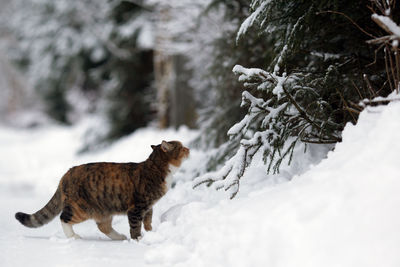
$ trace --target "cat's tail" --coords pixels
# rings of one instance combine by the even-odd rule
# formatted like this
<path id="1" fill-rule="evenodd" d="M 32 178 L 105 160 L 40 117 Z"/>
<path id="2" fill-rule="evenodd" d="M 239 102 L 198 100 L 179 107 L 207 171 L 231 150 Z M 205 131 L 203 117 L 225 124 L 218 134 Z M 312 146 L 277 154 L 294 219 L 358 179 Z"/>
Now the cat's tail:
<path id="1" fill-rule="evenodd" d="M 54 217 L 60 213 L 62 209 L 61 191 L 59 186 L 57 190 L 48 203 L 41 209 L 32 215 L 20 212 L 15 213 L 15 218 L 22 224 L 27 227 L 36 228 L 41 226 L 51 221 Z"/>

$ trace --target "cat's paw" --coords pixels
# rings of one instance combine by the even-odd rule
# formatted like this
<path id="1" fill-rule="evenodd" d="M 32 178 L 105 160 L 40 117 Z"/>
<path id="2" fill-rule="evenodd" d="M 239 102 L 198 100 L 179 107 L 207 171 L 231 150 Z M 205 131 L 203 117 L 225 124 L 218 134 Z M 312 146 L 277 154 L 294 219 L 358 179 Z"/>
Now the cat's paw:
<path id="1" fill-rule="evenodd" d="M 131 239 L 135 240 L 139 240 L 140 236 L 141 238 L 141 233 L 140 228 L 135 228 L 137 229 L 131 229 L 130 232 Z"/>
<path id="2" fill-rule="evenodd" d="M 139 236 L 135 238 L 131 238 L 132 241 L 140 242 L 138 241 L 142 240 L 143 236 L 139 235 L 141 236 Z"/>
<path id="3" fill-rule="evenodd" d="M 138 242 L 142 239 L 142 235 L 140 234 L 132 235 L 131 233 L 131 238 L 132 240 L 136 240 Z"/>
<path id="4" fill-rule="evenodd" d="M 127 237 L 124 235 L 117 232 L 113 229 L 109 234 L 106 235 L 113 240 L 127 240 Z"/>
<path id="5" fill-rule="evenodd" d="M 114 240 L 127 240 L 128 239 L 126 235 L 120 234 L 120 236 L 116 239 Z"/>
<path id="6" fill-rule="evenodd" d="M 70 237 L 70 239 L 77 240 L 82 239 L 82 237 L 77 234 L 74 234 L 74 235 Z"/>
<path id="7" fill-rule="evenodd" d="M 150 225 L 148 225 L 144 224 L 144 229 L 147 231 L 151 231 L 152 230 L 152 226 Z"/>
<path id="8" fill-rule="evenodd" d="M 127 237 L 125 235 L 121 234 L 115 234 L 117 235 L 113 235 L 111 238 L 111 236 L 109 237 L 113 240 L 127 240 Z"/>

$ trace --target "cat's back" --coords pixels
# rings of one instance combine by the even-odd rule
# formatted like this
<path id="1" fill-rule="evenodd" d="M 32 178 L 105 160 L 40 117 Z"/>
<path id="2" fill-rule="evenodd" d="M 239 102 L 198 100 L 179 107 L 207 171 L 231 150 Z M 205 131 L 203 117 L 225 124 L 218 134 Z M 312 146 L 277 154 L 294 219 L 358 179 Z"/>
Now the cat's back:
<path id="1" fill-rule="evenodd" d="M 66 191 L 68 188 L 68 191 L 74 191 L 74 188 L 81 187 L 83 186 L 88 188 L 97 189 L 108 185 L 115 184 L 120 184 L 128 182 L 135 178 L 135 173 L 138 169 L 139 163 L 124 163 L 102 162 L 97 162 L 95 163 L 89 163 L 76 166 L 70 168 L 66 174 L 62 178 L 60 182 L 60 186 Z"/>
<path id="2" fill-rule="evenodd" d="M 61 196 L 64 205 L 70 206 L 80 217 L 98 217 L 103 214 L 109 214 L 121 212 L 125 212 L 126 210 L 133 201 L 132 196 L 135 189 L 136 177 L 135 173 L 138 169 L 139 163 L 122 163 L 98 162 L 85 164 L 73 167 L 64 175 L 60 182 Z"/>
<path id="3" fill-rule="evenodd" d="M 96 162 L 94 163 L 89 163 L 76 166 L 72 167 L 68 171 L 64 176 L 78 178 L 85 178 L 93 176 L 98 177 L 106 176 L 110 178 L 117 178 L 122 176 L 131 175 L 138 167 L 139 163 L 125 163 L 103 162 Z"/>

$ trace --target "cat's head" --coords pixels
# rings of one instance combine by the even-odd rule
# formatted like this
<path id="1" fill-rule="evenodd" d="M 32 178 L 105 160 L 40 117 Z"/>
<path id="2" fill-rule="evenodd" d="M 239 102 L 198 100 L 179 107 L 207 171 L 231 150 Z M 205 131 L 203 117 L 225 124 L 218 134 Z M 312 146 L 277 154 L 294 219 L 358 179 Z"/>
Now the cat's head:
<path id="1" fill-rule="evenodd" d="M 171 164 L 176 167 L 180 167 L 181 164 L 184 159 L 188 158 L 190 152 L 189 148 L 183 146 L 181 142 L 177 141 L 161 141 L 163 142 L 159 145 L 155 146 L 156 145 L 152 145 L 153 152 L 156 152 L 164 156 L 162 157 L 167 159 L 169 164 Z"/>

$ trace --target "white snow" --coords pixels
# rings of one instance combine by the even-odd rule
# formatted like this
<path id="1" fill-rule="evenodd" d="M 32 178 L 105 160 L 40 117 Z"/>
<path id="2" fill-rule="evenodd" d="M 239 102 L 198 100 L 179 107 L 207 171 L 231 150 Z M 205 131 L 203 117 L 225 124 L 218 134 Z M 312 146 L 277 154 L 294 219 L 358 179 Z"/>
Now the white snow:
<path id="1" fill-rule="evenodd" d="M 324 61 L 334 59 L 338 59 L 342 56 L 339 54 L 328 53 L 324 52 L 313 51 L 309 53 L 311 54 L 311 55 L 322 58 Z"/>
<path id="2" fill-rule="evenodd" d="M 161 242 L 145 254 L 154 257 L 147 262 L 157 263 L 161 266 L 239 266 L 400 266 L 400 256 L 398 250 L 400 243 L 400 216 L 398 212 L 400 205 L 400 181 L 398 177 L 400 145 L 398 141 L 400 105 L 392 102 L 388 107 L 371 109 L 362 113 L 358 126 L 348 125 L 343 134 L 343 142 L 321 163 L 302 175 L 296 177 L 290 182 L 270 187 L 257 183 L 241 192 L 234 200 L 201 200 L 184 205 L 176 215 L 175 219 L 161 224 L 154 234 Z M 167 254 L 172 244 L 179 247 L 179 254 L 183 256 L 176 259 Z M 242 178 L 242 185 L 253 175 L 264 175 L 260 172 L 250 174 Z M 179 186 L 174 190 L 183 190 Z"/>
<path id="3" fill-rule="evenodd" d="M 395 37 L 395 38 L 399 38 L 400 36 L 400 28 L 390 17 L 386 16 L 379 15 L 375 14 L 371 14 L 373 15 L 371 16 L 374 21 L 379 21 L 380 23 L 379 25 L 385 30 L 391 34 L 396 36 Z"/>
<path id="4" fill-rule="evenodd" d="M 270 3 L 271 1 L 267 0 L 269 1 L 264 1 L 255 9 L 251 15 L 247 17 L 243 23 L 241 25 L 239 29 L 236 37 L 236 41 L 238 42 L 241 36 L 245 34 L 248 30 L 255 22 L 256 20 L 262 13 Z"/>
<path id="5" fill-rule="evenodd" d="M 48 224 L 40 228 L 34 229 L 25 228 L 16 221 L 14 217 L 15 212 L 20 211 L 32 213 L 44 206 L 53 194 L 62 175 L 72 166 L 84 163 L 97 161 L 138 162 L 146 159 L 151 152 L 151 145 L 159 144 L 163 140 L 180 140 L 185 144 L 193 137 L 193 133 L 183 127 L 179 131 L 171 130 L 160 131 L 152 128 L 139 130 L 133 135 L 122 139 L 117 143 L 105 150 L 90 154 L 80 155 L 75 154 L 80 147 L 86 125 L 80 125 L 72 128 L 56 126 L 31 130 L 19 130 L 11 128 L 0 127 L 0 226 L 0 266 L 4 267 L 25 266 L 96 266 L 122 266 L 127 264 L 137 266 L 144 266 L 144 252 L 148 250 L 147 245 L 133 241 L 112 241 L 98 230 L 94 221 L 88 221 L 75 226 L 74 231 L 83 238 L 79 240 L 66 240 L 60 221 L 58 217 Z M 129 227 L 126 216 L 114 217 L 113 225 L 117 231 L 129 237 Z"/>
<path id="6" fill-rule="evenodd" d="M 58 218 L 39 229 L 29 229 L 22 226 L 13 218 L 16 211 L 32 212 L 43 206 L 52 194 L 61 175 L 71 166 L 88 161 L 139 161 L 145 159 L 151 151 L 150 145 L 159 143 L 163 140 L 180 139 L 186 146 L 194 133 L 186 129 L 161 131 L 151 128 L 141 130 L 98 153 L 78 156 L 74 154 L 79 145 L 82 128 L 78 127 L 72 128 L 54 127 L 29 131 L 18 130 L 0 127 L 1 158 L 0 163 L 0 266 L 219 266 L 263 266 L 330 267 L 379 266 L 400 267 L 400 213 L 399 139 L 400 127 L 400 102 L 393 102 L 387 106 L 369 107 L 361 113 L 358 125 L 347 125 L 343 133 L 343 140 L 321 163 L 315 164 L 326 151 L 326 147 L 311 146 L 303 157 L 297 157 L 289 168 L 282 165 L 281 173 L 276 176 L 266 176 L 263 164 L 253 164 L 242 177 L 238 195 L 231 201 L 225 194 L 203 186 L 193 189 L 189 170 L 203 160 L 204 153 L 192 149 L 190 158 L 175 175 L 175 186 L 154 206 L 153 231 L 145 233 L 141 241 L 112 241 L 97 230 L 94 222 L 85 222 L 73 228 L 82 240 L 65 240 Z M 116 217 L 113 224 L 117 231 L 129 236 L 128 222 L 125 216 Z M 295 175 L 306 169 L 301 175 Z"/>
<path id="7" fill-rule="evenodd" d="M 239 76 L 238 80 L 241 82 L 246 82 L 249 78 L 260 77 L 267 77 L 269 76 L 268 72 L 258 68 L 246 68 L 240 65 L 235 65 L 233 69 L 232 70 L 235 74 L 239 75 Z"/>

